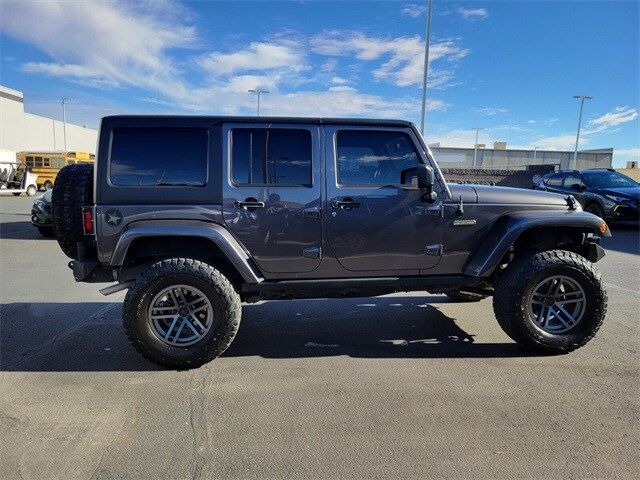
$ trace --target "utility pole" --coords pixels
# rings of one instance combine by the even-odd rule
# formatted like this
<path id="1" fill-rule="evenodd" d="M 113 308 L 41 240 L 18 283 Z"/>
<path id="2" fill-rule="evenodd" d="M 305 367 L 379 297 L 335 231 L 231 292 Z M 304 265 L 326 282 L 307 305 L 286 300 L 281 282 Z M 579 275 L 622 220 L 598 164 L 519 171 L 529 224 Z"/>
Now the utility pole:
<path id="1" fill-rule="evenodd" d="M 473 166 L 474 167 L 476 167 L 477 150 L 479 133 L 480 130 L 484 130 L 484 128 L 480 127 L 474 127 L 474 128 L 476 132 L 474 147 Z"/>
<path id="2" fill-rule="evenodd" d="M 427 82 L 428 72 L 429 52 L 431 32 L 432 10 L 432 0 L 427 0 L 427 12 L 426 29 L 425 44 L 424 65 L 423 78 L 422 95 L 421 118 L 421 133 L 424 138 L 425 128 L 426 104 Z"/>
<path id="3" fill-rule="evenodd" d="M 584 103 L 585 99 L 593 99 L 593 97 L 586 95 L 574 95 L 573 98 L 576 99 L 580 99 L 581 101 L 580 105 L 579 120 L 577 129 L 576 140 L 573 159 L 573 169 L 577 168 L 577 156 L 579 140 Z"/>
<path id="4" fill-rule="evenodd" d="M 63 136 L 64 154 L 66 155 L 67 150 L 66 129 L 66 110 L 65 105 L 68 101 L 69 102 L 74 100 L 72 98 L 68 98 L 63 96 L 62 98 L 61 96 L 62 106 L 63 128 Z"/>
<path id="5" fill-rule="evenodd" d="M 256 89 L 252 89 L 248 90 L 248 93 L 253 93 L 257 94 L 257 116 L 260 116 L 260 98 L 261 94 L 271 93 L 270 92 L 270 91 L 258 88 Z"/>

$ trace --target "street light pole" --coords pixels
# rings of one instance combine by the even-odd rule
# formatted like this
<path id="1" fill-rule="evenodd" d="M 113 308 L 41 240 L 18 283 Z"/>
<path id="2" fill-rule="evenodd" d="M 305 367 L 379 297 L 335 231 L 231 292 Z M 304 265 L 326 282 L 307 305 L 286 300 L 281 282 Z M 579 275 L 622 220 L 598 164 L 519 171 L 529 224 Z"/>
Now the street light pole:
<path id="1" fill-rule="evenodd" d="M 270 91 L 258 88 L 256 89 L 252 89 L 248 90 L 248 93 L 253 93 L 257 94 L 257 116 L 260 116 L 260 98 L 261 94 L 265 93 L 270 93 Z"/>
<path id="2" fill-rule="evenodd" d="M 573 169 L 577 168 L 577 156 L 579 140 L 584 103 L 586 99 L 593 99 L 593 97 L 585 95 L 576 95 L 572 98 L 581 100 L 580 107 L 579 116 L 579 120 L 577 129 L 576 140 L 573 159 Z"/>
<path id="3" fill-rule="evenodd" d="M 422 95 L 421 118 L 421 132 L 424 138 L 425 128 L 426 104 L 427 81 L 428 73 L 429 52 L 431 32 L 432 8 L 432 0 L 427 0 L 427 16 L 426 27 L 425 46 L 424 63 L 423 78 Z"/>
<path id="4" fill-rule="evenodd" d="M 477 149 L 478 144 L 479 130 L 483 130 L 483 128 L 479 127 L 475 127 L 476 134 L 475 138 L 474 149 L 473 163 L 473 167 L 476 167 Z"/>
<path id="5" fill-rule="evenodd" d="M 67 149 L 66 128 L 66 110 L 65 106 L 66 102 L 73 101 L 73 98 L 61 97 L 62 105 L 63 128 L 63 137 L 64 153 L 66 154 Z"/>

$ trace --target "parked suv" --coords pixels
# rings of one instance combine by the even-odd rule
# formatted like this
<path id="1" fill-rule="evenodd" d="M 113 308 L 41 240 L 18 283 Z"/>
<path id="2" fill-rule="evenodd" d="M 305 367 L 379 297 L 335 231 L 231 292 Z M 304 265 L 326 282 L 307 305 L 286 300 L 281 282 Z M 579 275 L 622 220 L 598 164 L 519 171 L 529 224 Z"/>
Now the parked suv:
<path id="1" fill-rule="evenodd" d="M 537 188 L 541 190 L 574 195 L 581 204 L 584 210 L 611 221 L 640 221 L 640 184 L 634 180 L 612 169 L 587 169 L 566 171 L 545 175 Z"/>
<path id="2" fill-rule="evenodd" d="M 565 353 L 584 345 L 597 331 L 605 316 L 607 297 L 601 278 L 592 265 L 604 255 L 598 239 L 611 235 L 604 220 L 583 211 L 572 196 L 510 188 L 447 184 L 416 126 L 406 121 L 286 118 L 113 116 L 102 119 L 95 170 L 92 165 L 71 165 L 62 169 L 54 186 L 52 202 L 56 235 L 78 282 L 116 282 L 100 291 L 107 294 L 128 288 L 123 308 L 124 328 L 133 346 L 151 361 L 174 368 L 196 367 L 220 355 L 230 344 L 239 328 L 242 303 L 267 299 L 320 298 L 382 295 L 402 291 L 424 291 L 447 294 L 453 301 L 476 301 L 492 295 L 495 314 L 501 327 L 513 340 L 536 352 Z"/>

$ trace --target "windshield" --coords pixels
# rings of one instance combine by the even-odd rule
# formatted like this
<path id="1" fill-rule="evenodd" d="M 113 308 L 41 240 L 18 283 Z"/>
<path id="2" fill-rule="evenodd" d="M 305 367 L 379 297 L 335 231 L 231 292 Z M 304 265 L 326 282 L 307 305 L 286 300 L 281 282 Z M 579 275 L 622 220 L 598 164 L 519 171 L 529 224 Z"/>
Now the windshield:
<path id="1" fill-rule="evenodd" d="M 611 171 L 603 171 L 601 172 L 581 172 L 583 177 L 584 177 L 588 186 L 598 188 L 609 188 L 632 187 L 640 186 L 640 184 L 632 179 L 620 173 Z"/>

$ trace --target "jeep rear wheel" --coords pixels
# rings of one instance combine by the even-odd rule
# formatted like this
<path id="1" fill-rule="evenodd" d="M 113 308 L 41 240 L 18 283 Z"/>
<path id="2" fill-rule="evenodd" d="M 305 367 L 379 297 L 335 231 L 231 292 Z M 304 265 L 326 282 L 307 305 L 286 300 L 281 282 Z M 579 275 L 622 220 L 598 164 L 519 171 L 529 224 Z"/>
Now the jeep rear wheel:
<path id="1" fill-rule="evenodd" d="M 511 338 L 526 348 L 537 352 L 557 354 L 570 352 L 586 344 L 595 334 L 602 324 L 607 309 L 607 295 L 600 276 L 591 263 L 573 252 L 555 250 L 537 253 L 515 261 L 506 268 L 497 281 L 493 301 L 494 311 L 499 324 Z"/>
<path id="2" fill-rule="evenodd" d="M 163 260 L 152 265 L 138 277 L 126 295 L 123 307 L 123 324 L 129 340 L 139 353 L 154 363 L 171 368 L 189 368 L 198 367 L 221 355 L 232 342 L 239 328 L 241 313 L 240 297 L 229 280 L 211 265 L 193 259 L 180 258 Z"/>
<path id="3" fill-rule="evenodd" d="M 84 240 L 82 220 L 82 206 L 93 204 L 93 165 L 86 163 L 79 163 L 63 167 L 57 175 L 52 194 L 52 202 L 53 224 L 56 237 L 61 248 L 66 255 L 73 259 L 77 258 L 77 243 Z"/>

